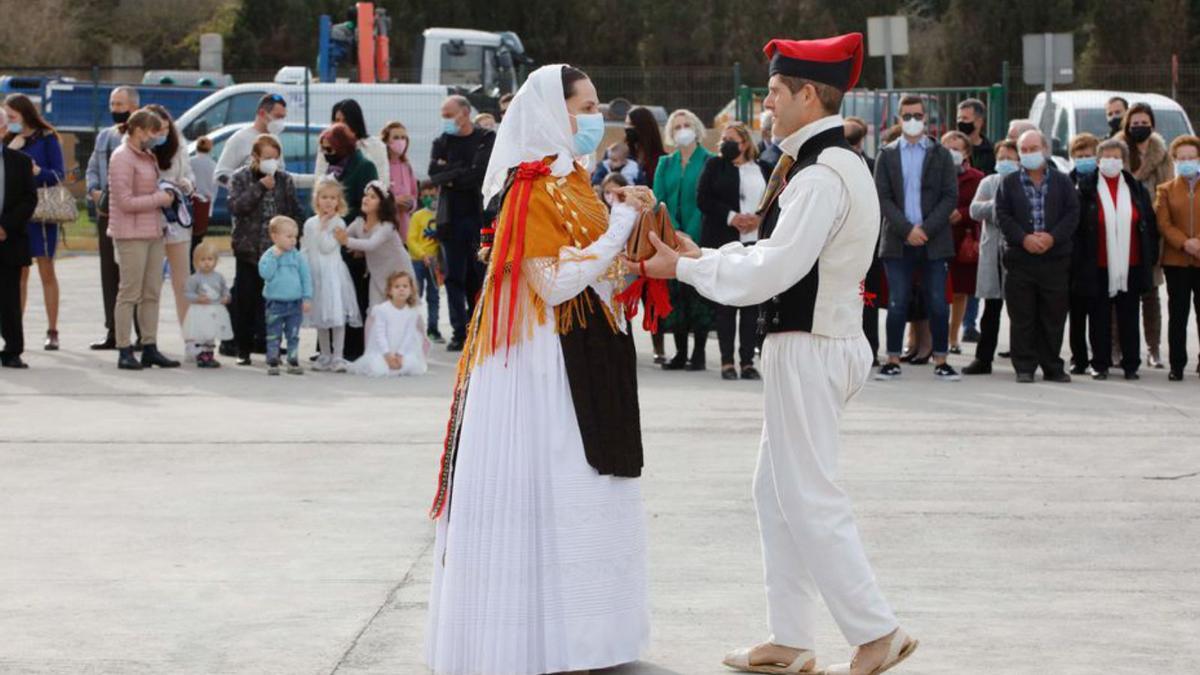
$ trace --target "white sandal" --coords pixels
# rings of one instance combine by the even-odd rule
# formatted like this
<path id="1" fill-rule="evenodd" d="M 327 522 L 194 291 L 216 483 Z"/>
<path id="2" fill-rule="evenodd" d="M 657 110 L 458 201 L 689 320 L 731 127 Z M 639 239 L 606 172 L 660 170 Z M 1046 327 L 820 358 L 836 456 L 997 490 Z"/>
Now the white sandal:
<path id="1" fill-rule="evenodd" d="M 789 665 L 770 664 L 750 665 L 750 653 L 753 648 L 742 648 L 728 653 L 722 662 L 728 667 L 742 672 L 757 673 L 763 673 L 771 675 L 822 675 L 822 671 L 815 670 L 815 653 L 810 650 L 802 650 Z M 814 669 L 802 669 L 810 661 L 814 661 Z"/>
<path id="2" fill-rule="evenodd" d="M 919 641 L 908 636 L 903 630 L 898 628 L 892 636 L 888 652 L 881 665 L 867 675 L 879 675 L 891 669 L 909 657 L 919 645 Z M 846 663 L 829 667 L 825 672 L 826 675 L 849 675 L 851 671 L 851 663 Z"/>

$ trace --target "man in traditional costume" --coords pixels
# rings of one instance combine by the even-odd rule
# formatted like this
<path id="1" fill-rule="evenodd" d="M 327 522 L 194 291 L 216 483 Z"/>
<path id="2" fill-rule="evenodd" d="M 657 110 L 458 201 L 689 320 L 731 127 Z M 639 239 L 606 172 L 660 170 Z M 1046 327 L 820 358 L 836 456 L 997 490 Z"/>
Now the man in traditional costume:
<path id="1" fill-rule="evenodd" d="M 770 92 L 764 104 L 775 115 L 773 134 L 783 151 L 758 210 L 763 219 L 757 246 L 734 244 L 715 250 L 686 245 L 679 253 L 657 242 L 658 252 L 645 266 L 647 276 L 678 279 L 717 303 L 738 306 L 761 305 L 765 417 L 754 490 L 762 542 L 771 635 L 766 643 L 728 654 L 725 664 L 746 672 L 875 675 L 893 667 L 914 652 L 918 642 L 904 633 L 877 585 L 854 521 L 849 498 L 836 483 L 840 417 L 846 404 L 866 384 L 873 356 L 862 329 L 861 284 L 871 262 L 879 230 L 880 210 L 872 176 L 845 140 L 839 108 L 844 93 L 857 83 L 863 58 L 861 33 L 811 41 L 772 40 L 764 49 L 770 61 Z M 818 595 L 822 596 L 847 640 L 857 647 L 851 663 L 818 672 L 814 652 Z"/>

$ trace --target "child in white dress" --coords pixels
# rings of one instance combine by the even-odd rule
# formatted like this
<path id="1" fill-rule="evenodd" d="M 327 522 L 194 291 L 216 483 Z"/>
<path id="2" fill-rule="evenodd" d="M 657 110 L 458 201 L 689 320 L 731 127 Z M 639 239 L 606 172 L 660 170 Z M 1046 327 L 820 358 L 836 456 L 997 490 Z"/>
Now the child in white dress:
<path id="1" fill-rule="evenodd" d="M 303 250 L 306 254 L 313 279 L 312 311 L 305 317 L 305 326 L 318 328 L 318 358 L 313 370 L 345 372 L 346 364 L 343 355 L 346 326 L 362 326 L 351 274 L 342 258 L 337 233 L 345 231 L 346 225 L 341 216 L 347 212 L 347 206 L 341 185 L 331 178 L 321 178 L 314 189 L 313 204 L 315 215 L 306 221 L 303 230 Z"/>
<path id="2" fill-rule="evenodd" d="M 213 244 L 202 241 L 193 252 L 193 264 L 196 271 L 186 281 L 184 292 L 188 305 L 183 327 L 183 334 L 187 343 L 197 353 L 196 362 L 198 368 L 216 368 L 221 365 L 214 357 L 215 344 L 219 341 L 232 339 L 233 333 L 227 308 L 230 298 L 229 288 L 223 276 L 216 270 L 219 252 Z"/>
<path id="3" fill-rule="evenodd" d="M 418 308 L 418 298 L 413 277 L 405 271 L 392 273 L 387 280 L 388 300 L 371 308 L 367 324 L 364 355 L 348 366 L 351 373 L 378 377 L 423 374 L 427 371 L 426 356 L 429 346 L 425 333 L 424 321 Z"/>

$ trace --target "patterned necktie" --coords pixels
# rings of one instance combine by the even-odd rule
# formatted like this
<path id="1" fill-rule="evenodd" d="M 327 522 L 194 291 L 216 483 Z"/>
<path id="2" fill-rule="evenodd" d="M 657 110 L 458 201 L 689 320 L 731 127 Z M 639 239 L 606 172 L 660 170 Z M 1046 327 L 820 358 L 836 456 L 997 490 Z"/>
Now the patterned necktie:
<path id="1" fill-rule="evenodd" d="M 795 162 L 795 158 L 787 154 L 782 154 L 770 177 L 762 198 L 756 211 L 757 215 L 764 216 L 771 204 L 785 186 L 787 182 L 787 175 Z"/>

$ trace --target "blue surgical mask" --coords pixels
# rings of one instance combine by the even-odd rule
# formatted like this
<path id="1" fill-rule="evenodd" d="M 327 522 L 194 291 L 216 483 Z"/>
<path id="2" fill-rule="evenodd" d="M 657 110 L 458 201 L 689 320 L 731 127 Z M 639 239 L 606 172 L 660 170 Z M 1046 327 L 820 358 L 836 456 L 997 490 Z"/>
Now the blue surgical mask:
<path id="1" fill-rule="evenodd" d="M 589 114 L 579 114 L 574 116 L 576 120 L 578 129 L 574 135 L 575 150 L 578 155 L 587 155 L 593 153 L 598 147 L 604 133 L 604 119 L 602 113 L 593 113 Z"/>
<path id="2" fill-rule="evenodd" d="M 1011 174 L 1017 172 L 1019 168 L 1018 162 L 1014 160 L 997 160 L 995 166 L 996 172 L 1002 176 Z"/>
<path id="3" fill-rule="evenodd" d="M 7 128 L 10 133 L 17 134 L 21 133 L 23 131 L 23 127 L 22 123 L 18 122 L 10 122 L 7 124 Z"/>
<path id="4" fill-rule="evenodd" d="M 1046 160 L 1045 155 L 1041 152 L 1035 152 L 1033 153 L 1020 153 L 1020 162 L 1022 167 L 1029 171 L 1035 171 L 1042 168 L 1045 164 Z"/>
<path id="5" fill-rule="evenodd" d="M 1175 162 L 1175 169 L 1177 174 L 1182 177 L 1190 178 L 1194 177 L 1200 173 L 1200 160 L 1181 160 Z"/>
<path id="6" fill-rule="evenodd" d="M 1074 167 L 1077 173 L 1081 175 L 1092 175 L 1097 171 L 1098 163 L 1096 157 L 1081 157 L 1074 160 Z"/>
<path id="7" fill-rule="evenodd" d="M 165 145 L 167 141 L 167 137 L 165 136 L 157 136 L 153 138 L 152 143 L 152 147 L 159 147 Z"/>
<path id="8" fill-rule="evenodd" d="M 443 118 L 443 133 L 450 135 L 459 135 L 459 127 L 457 122 L 452 118 Z"/>

